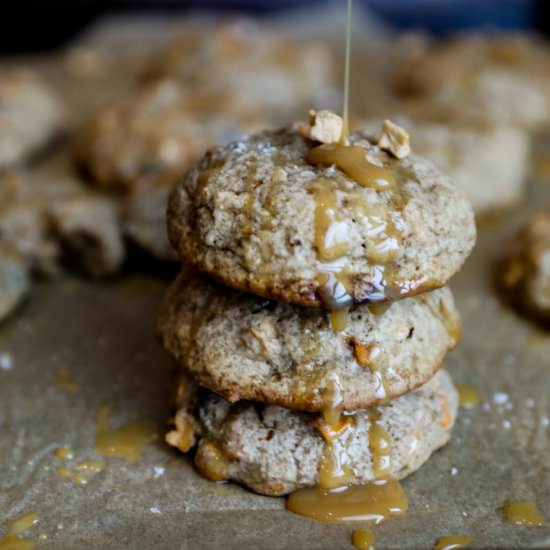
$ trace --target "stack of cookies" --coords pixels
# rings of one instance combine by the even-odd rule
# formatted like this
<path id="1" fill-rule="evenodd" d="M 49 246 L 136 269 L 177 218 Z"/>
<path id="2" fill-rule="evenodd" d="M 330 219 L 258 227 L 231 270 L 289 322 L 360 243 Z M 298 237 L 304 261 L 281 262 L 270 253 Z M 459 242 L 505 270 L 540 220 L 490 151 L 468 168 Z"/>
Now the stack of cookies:
<path id="1" fill-rule="evenodd" d="M 281 495 L 312 486 L 327 488 L 364 484 L 377 479 L 401 479 L 418 468 L 438 448 L 448 441 L 458 408 L 458 397 L 448 374 L 440 368 L 448 351 L 456 345 L 462 329 L 447 282 L 474 248 L 475 230 L 472 208 L 453 183 L 430 162 L 411 154 L 406 132 L 387 121 L 378 141 L 357 132 L 341 144 L 342 119 L 331 112 L 311 113 L 310 124 L 263 132 L 208 152 L 172 192 L 167 211 L 170 243 L 186 265 L 166 295 L 158 324 L 162 342 L 181 367 L 177 408 L 167 442 L 185 452 L 196 446 L 195 463 L 202 475 L 213 480 L 233 479 L 264 495 Z"/>

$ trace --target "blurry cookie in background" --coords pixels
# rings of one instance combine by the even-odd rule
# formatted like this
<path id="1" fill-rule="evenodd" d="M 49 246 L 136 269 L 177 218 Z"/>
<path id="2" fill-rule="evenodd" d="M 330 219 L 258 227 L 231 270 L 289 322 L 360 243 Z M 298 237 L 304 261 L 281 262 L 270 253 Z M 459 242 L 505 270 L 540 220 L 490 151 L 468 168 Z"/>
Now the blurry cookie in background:
<path id="1" fill-rule="evenodd" d="M 105 107 L 96 112 L 83 127 L 76 150 L 77 163 L 90 180 L 90 185 L 103 192 L 119 204 L 125 230 L 129 236 L 144 248 L 161 259 L 173 259 L 166 235 L 165 222 L 166 203 L 169 193 L 188 168 L 209 146 L 232 141 L 265 124 L 259 112 L 251 110 L 235 111 L 227 107 L 226 101 L 230 101 L 230 91 L 224 96 L 208 96 L 196 94 L 173 80 L 161 80 L 138 90 L 132 98 Z"/>
<path id="2" fill-rule="evenodd" d="M 524 228 L 520 231 L 516 241 L 511 248 L 511 254 L 499 267 L 498 277 L 500 286 L 506 297 L 520 310 L 545 322 L 550 322 L 550 210 L 546 210 L 533 215 Z"/>
<path id="3" fill-rule="evenodd" d="M 0 322 L 10 315 L 17 307 L 21 302 L 30 289 L 30 277 L 27 264 L 20 255 L 5 243 L 0 242 Z"/>
<path id="4" fill-rule="evenodd" d="M 54 94 L 48 87 L 31 69 L 0 69 L 0 169 L 17 163 L 25 159 L 47 144 L 50 139 L 60 130 L 63 120 L 63 110 L 60 102 Z"/>
<path id="5" fill-rule="evenodd" d="M 429 159 L 435 163 L 441 171 L 450 176 L 472 204 L 476 215 L 494 212 L 514 205 L 523 198 L 530 159 L 530 137 L 524 129 L 509 125 L 486 123 L 457 123 L 451 126 L 443 123 L 420 119 L 414 121 L 407 117 L 395 116 L 393 120 L 409 132 L 413 152 Z M 379 118 L 374 120 L 360 122 L 359 126 L 374 136 L 379 134 L 381 126 Z"/>
<path id="6" fill-rule="evenodd" d="M 145 78 L 174 78 L 197 93 L 233 95 L 229 110 L 244 110 L 252 106 L 269 112 L 270 116 L 294 116 L 297 109 L 302 110 L 317 106 L 331 88 L 335 74 L 334 63 L 330 49 L 322 41 L 300 40 L 250 20 L 241 19 L 201 28 L 190 29 L 176 38 L 152 58 L 145 71 Z"/>
<path id="7" fill-rule="evenodd" d="M 429 40 L 425 37 L 405 38 L 402 43 L 402 59 L 396 71 L 393 90 L 404 100 L 423 102 L 432 113 L 447 121 L 478 120 L 509 123 L 530 128 L 544 126 L 550 122 L 550 48 L 535 36 L 516 34 L 474 34 L 457 36 L 444 40 Z"/>
<path id="8" fill-rule="evenodd" d="M 119 226 L 117 207 L 106 198 L 85 188 L 81 182 L 69 175 L 51 174 L 44 170 L 29 172 L 6 173 L 0 176 L 0 243 L 15 249 L 30 270 L 55 275 L 66 261 L 76 265 L 87 274 L 94 276 L 103 276 L 116 272 L 122 265 L 125 253 L 123 241 Z"/>
<path id="9" fill-rule="evenodd" d="M 115 198 L 119 204 L 126 234 L 143 248 L 162 260 L 176 259 L 166 239 L 165 212 L 168 194 L 186 171 L 209 147 L 227 144 L 250 133 L 290 119 L 292 114 L 305 105 L 309 108 L 315 101 L 315 95 L 331 85 L 332 63 L 327 48 L 316 43 L 297 43 L 251 23 L 240 22 L 206 28 L 200 31 L 192 31 L 155 56 L 146 70 L 147 78 L 131 97 L 98 110 L 82 128 L 76 151 L 77 162 L 89 179 L 91 185 Z"/>

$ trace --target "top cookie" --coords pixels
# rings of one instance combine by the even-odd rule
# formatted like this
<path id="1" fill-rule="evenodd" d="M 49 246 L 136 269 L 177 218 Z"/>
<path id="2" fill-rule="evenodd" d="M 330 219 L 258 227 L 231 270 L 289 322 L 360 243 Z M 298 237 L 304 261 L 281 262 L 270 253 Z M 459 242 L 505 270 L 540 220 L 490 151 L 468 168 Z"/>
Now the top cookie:
<path id="1" fill-rule="evenodd" d="M 168 230 L 172 245 L 182 258 L 229 286 L 270 298 L 299 305 L 335 309 L 355 303 L 389 302 L 442 286 L 461 266 L 476 241 L 472 208 L 450 179 L 438 171 L 431 162 L 412 155 L 398 161 L 359 133 L 350 136 L 350 146 L 328 145 L 320 146 L 302 135 L 297 127 L 275 131 L 267 131 L 207 153 L 196 167 L 189 172 L 170 197 L 168 211 Z"/>

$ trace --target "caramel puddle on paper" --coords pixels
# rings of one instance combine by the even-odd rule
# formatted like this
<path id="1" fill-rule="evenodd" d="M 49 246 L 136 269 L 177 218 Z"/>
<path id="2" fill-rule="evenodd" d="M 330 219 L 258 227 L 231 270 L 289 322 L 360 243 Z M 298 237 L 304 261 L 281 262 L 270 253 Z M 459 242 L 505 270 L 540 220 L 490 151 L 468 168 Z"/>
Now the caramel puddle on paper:
<path id="1" fill-rule="evenodd" d="M 158 435 L 152 421 L 148 419 L 142 419 L 130 422 L 118 428 L 112 428 L 108 419 L 111 407 L 105 404 L 99 407 L 96 416 L 96 429 L 95 450 L 97 454 L 105 456 L 111 456 L 125 459 L 131 462 L 137 461 L 140 457 L 145 446 L 157 439 Z"/>
<path id="2" fill-rule="evenodd" d="M 456 383 L 455 386 L 458 392 L 460 405 L 465 408 L 472 408 L 476 406 L 480 403 L 480 398 L 479 394 L 476 389 L 469 385 L 460 383 Z"/>
<path id="3" fill-rule="evenodd" d="M 547 523 L 544 517 L 538 509 L 536 503 L 532 501 L 515 501 L 507 500 L 502 507 L 502 514 L 505 521 L 509 523 L 531 527 L 536 527 L 543 526 Z"/>
<path id="4" fill-rule="evenodd" d="M 38 522 L 38 514 L 31 512 L 24 515 L 9 523 L 7 527 L 5 536 L 0 541 L 0 550 L 31 550 L 34 548 L 34 544 L 32 540 L 20 538 L 20 535 L 29 529 Z"/>
<path id="5" fill-rule="evenodd" d="M 432 550 L 456 550 L 460 549 L 465 548 L 474 542 L 474 537 L 457 535 L 458 536 L 445 536 L 438 538 Z"/>
<path id="6" fill-rule="evenodd" d="M 73 395 L 79 392 L 80 386 L 71 371 L 68 368 L 63 367 L 56 369 L 55 377 L 55 381 L 57 385 L 67 393 Z"/>
<path id="7" fill-rule="evenodd" d="M 352 537 L 352 543 L 357 550 L 374 550 L 375 541 L 375 537 L 373 532 L 369 529 L 361 528 L 354 531 Z"/>
<path id="8" fill-rule="evenodd" d="M 67 447 L 58 447 L 54 452 L 55 457 L 60 460 L 70 460 L 74 458 L 74 454 L 71 448 Z"/>

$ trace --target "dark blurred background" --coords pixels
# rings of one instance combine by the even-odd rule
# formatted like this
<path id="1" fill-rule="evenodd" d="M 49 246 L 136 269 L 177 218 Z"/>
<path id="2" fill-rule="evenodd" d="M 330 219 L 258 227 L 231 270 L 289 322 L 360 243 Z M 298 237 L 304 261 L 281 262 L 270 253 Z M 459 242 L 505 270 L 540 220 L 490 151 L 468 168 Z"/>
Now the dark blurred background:
<path id="1" fill-rule="evenodd" d="M 111 13 L 184 13 L 190 10 L 215 10 L 227 13 L 244 13 L 262 15 L 308 6 L 321 10 L 331 7 L 338 3 L 345 4 L 345 0 L 121 0 L 114 1 L 94 0 L 3 0 L 0 15 L 0 53 L 47 50 L 62 45 L 88 26 L 98 17 Z M 422 28 L 437 33 L 476 28 L 533 29 L 548 33 L 549 29 L 550 0 L 355 0 L 356 9 L 369 9 L 388 23 L 398 28 Z"/>

